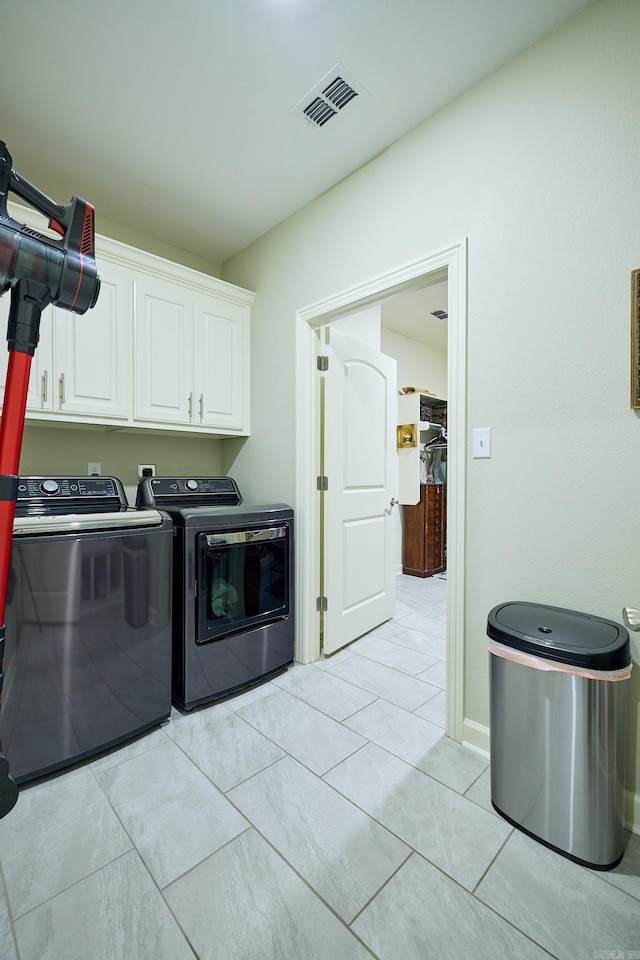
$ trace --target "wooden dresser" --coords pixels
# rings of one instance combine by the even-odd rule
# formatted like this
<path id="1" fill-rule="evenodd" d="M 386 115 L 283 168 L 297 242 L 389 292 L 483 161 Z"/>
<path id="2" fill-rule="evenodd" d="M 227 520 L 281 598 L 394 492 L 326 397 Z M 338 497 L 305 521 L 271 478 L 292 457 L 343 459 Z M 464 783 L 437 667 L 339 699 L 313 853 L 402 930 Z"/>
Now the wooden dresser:
<path id="1" fill-rule="evenodd" d="M 424 578 L 446 570 L 446 484 L 420 484 L 420 500 L 418 504 L 405 506 L 405 524 L 403 546 L 403 573 Z"/>

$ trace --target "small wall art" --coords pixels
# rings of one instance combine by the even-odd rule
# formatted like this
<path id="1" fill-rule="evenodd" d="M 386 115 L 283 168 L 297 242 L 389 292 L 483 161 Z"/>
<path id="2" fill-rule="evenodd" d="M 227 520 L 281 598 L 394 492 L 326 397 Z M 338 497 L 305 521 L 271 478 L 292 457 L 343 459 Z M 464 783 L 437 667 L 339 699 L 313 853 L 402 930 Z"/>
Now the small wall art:
<path id="1" fill-rule="evenodd" d="M 631 408 L 640 409 L 640 268 L 631 272 Z"/>
<path id="2" fill-rule="evenodd" d="M 416 424 L 405 424 L 397 426 L 397 448 L 417 447 L 417 431 Z"/>

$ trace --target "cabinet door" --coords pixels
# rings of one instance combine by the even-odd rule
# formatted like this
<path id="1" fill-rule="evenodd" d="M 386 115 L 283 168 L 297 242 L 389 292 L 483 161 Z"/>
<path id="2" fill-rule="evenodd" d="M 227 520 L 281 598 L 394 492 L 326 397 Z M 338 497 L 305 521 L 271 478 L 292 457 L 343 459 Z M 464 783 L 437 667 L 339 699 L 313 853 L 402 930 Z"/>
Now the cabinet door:
<path id="1" fill-rule="evenodd" d="M 101 420 L 127 420 L 130 412 L 132 332 L 130 326 L 130 292 L 132 281 L 125 269 L 102 261 L 99 265 L 101 284 L 100 292 L 96 305 L 84 314 L 79 315 L 56 308 L 54 326 L 54 360 L 56 379 L 56 388 L 54 394 L 54 410 L 65 415 L 80 415 Z"/>
<path id="2" fill-rule="evenodd" d="M 27 395 L 27 413 L 50 413 L 54 407 L 54 402 L 57 396 L 57 384 L 54 367 L 53 352 L 56 318 L 63 311 L 58 311 L 53 307 L 49 306 L 42 313 L 41 317 L 38 344 L 32 359 L 31 370 Z"/>
<path id="3" fill-rule="evenodd" d="M 193 422 L 194 414 L 193 351 L 194 295 L 182 286 L 150 276 L 138 275 L 135 281 L 135 386 L 134 415 L 136 419 L 167 424 L 188 424 Z"/>
<path id="4" fill-rule="evenodd" d="M 37 348 L 31 362 L 31 367 L 27 398 L 27 412 L 38 412 L 51 411 L 53 392 L 55 386 L 52 355 L 54 308 L 48 306 L 42 313 L 40 325 L 40 335 Z M 8 290 L 0 299 L 0 402 L 4 403 L 4 393 L 9 357 L 6 336 L 11 297 Z"/>
<path id="5" fill-rule="evenodd" d="M 248 428 L 247 420 L 248 404 L 246 396 L 248 381 L 248 308 L 242 305 L 214 297 L 198 296 L 196 303 L 196 335 L 195 350 L 197 401 L 195 422 L 200 425 L 237 433 L 246 432 Z"/>

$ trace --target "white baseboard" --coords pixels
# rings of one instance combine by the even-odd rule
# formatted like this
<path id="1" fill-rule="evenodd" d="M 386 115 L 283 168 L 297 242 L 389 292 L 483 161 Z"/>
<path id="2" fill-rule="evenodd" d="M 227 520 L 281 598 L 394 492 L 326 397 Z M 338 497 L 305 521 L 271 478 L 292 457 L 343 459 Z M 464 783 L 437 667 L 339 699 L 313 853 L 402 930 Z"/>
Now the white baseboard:
<path id="1" fill-rule="evenodd" d="M 488 727 L 478 724 L 466 718 L 463 722 L 463 745 L 488 761 L 490 757 L 490 736 Z M 640 835 L 640 794 L 636 794 L 626 789 L 625 794 L 625 823 L 628 830 Z"/>
<path id="2" fill-rule="evenodd" d="M 463 745 L 488 761 L 490 756 L 489 747 L 489 728 L 464 718 L 463 725 Z"/>

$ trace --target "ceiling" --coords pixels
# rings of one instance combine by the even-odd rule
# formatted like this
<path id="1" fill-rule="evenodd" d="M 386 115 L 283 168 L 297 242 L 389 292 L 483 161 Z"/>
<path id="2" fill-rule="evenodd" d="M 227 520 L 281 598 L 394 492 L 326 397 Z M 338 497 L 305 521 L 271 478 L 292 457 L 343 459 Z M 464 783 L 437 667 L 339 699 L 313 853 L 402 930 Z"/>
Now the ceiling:
<path id="1" fill-rule="evenodd" d="M 447 283 L 445 279 L 411 292 L 399 295 L 382 303 L 381 308 L 381 322 L 383 327 L 410 339 L 418 341 L 446 353 L 448 340 L 448 320 L 434 317 L 432 311 L 448 311 L 448 298 Z"/>
<path id="2" fill-rule="evenodd" d="M 65 203 L 74 193 L 94 203 L 99 231 L 101 216 L 219 264 L 348 175 L 497 68 L 588 5 L 588 0 L 310 0 L 37 0 L 3 0 L 0 45 L 0 134 L 13 156 L 15 169 L 54 199 Z M 320 129 L 293 112 L 322 78 L 347 77 L 358 95 Z"/>

